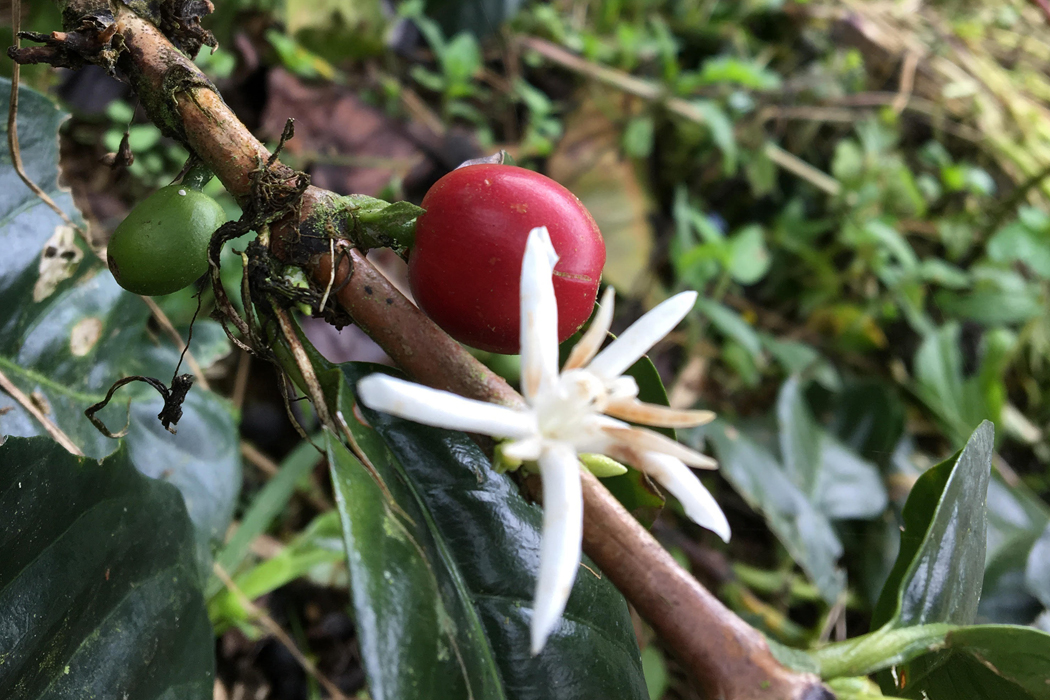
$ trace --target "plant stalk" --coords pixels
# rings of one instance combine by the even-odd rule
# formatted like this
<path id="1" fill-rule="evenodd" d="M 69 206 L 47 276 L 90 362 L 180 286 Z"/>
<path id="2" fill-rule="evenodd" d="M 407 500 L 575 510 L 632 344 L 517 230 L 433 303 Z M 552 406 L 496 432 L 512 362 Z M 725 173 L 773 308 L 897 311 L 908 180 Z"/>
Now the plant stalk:
<path id="1" fill-rule="evenodd" d="M 730 611 L 681 567 L 593 476 L 583 472 L 584 516 L 584 550 L 664 639 L 711 698 L 748 700 L 818 700 L 833 697 L 814 675 L 792 671 L 775 661 L 762 635 Z M 114 14 L 115 29 L 124 46 L 115 63 L 134 89 L 152 120 L 166 133 L 173 135 L 193 151 L 243 205 L 250 198 L 252 174 L 265 167 L 269 152 L 236 117 L 204 75 L 155 26 L 118 1 Z M 521 396 L 455 342 L 393 287 L 358 250 L 349 249 L 349 256 L 335 256 L 340 261 L 335 276 L 336 300 L 400 367 L 420 382 L 477 399 L 514 406 L 523 404 Z M 333 256 L 327 252 L 304 251 L 296 232 L 324 211 L 335 194 L 312 186 L 304 193 L 299 220 L 271 225 L 272 249 L 279 257 L 299 261 L 322 288 L 330 284 Z M 83 25 L 71 10 L 75 6 L 109 6 L 109 2 L 58 0 L 68 32 Z M 336 220 L 325 229 L 329 235 L 347 239 L 346 220 Z M 270 168 L 275 177 L 292 180 L 296 172 L 276 161 Z"/>

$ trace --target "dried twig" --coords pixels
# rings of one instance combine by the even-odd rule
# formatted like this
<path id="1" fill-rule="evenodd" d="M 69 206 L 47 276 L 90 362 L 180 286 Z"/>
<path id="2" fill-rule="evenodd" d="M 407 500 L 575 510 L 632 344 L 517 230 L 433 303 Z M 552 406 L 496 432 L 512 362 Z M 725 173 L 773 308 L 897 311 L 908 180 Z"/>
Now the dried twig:
<path id="1" fill-rule="evenodd" d="M 0 388 L 7 393 L 39 422 L 41 423 L 50 436 L 71 454 L 81 457 L 85 455 L 76 444 L 46 415 L 15 385 L 9 379 L 4 373 L 0 370 Z"/>
<path id="2" fill-rule="evenodd" d="M 293 323 L 290 316 L 286 310 L 274 304 L 273 312 L 281 330 L 282 334 L 292 353 L 295 362 L 300 372 L 320 423 L 333 432 L 337 432 L 337 426 L 332 418 L 321 386 L 308 355 L 295 331 Z"/>
<path id="3" fill-rule="evenodd" d="M 47 193 L 28 177 L 24 169 L 21 157 L 17 128 L 17 117 L 19 93 L 20 64 L 14 61 L 12 69 L 11 92 L 10 96 L 8 120 L 8 144 L 13 166 L 19 177 L 31 191 L 56 213 L 66 224 L 83 234 L 81 230 L 72 220 L 54 201 Z M 12 5 L 12 30 L 14 38 L 14 49 L 18 49 L 20 45 L 20 17 L 21 3 L 16 0 Z"/>
<path id="4" fill-rule="evenodd" d="M 898 94 L 893 101 L 892 106 L 894 113 L 899 115 L 907 106 L 913 92 L 915 76 L 919 61 L 919 54 L 910 50 L 905 54 L 902 67 Z"/>
<path id="5" fill-rule="evenodd" d="M 248 380 L 250 374 L 252 354 L 242 350 L 238 360 L 231 399 L 233 404 L 238 411 L 242 409 L 246 393 Z"/>
<path id="6" fill-rule="evenodd" d="M 161 329 L 165 332 L 184 356 L 189 367 L 200 387 L 205 390 L 210 390 L 210 385 L 205 376 L 203 370 L 164 311 L 151 297 L 141 296 L 142 300 L 146 303 Z"/>
<path id="7" fill-rule="evenodd" d="M 317 680 L 329 695 L 336 700 L 350 700 L 340 689 L 317 668 L 315 664 L 304 655 L 284 629 L 264 610 L 253 603 L 217 561 L 213 565 L 213 573 L 234 596 L 242 607 L 246 609 L 252 617 L 262 624 L 268 632 L 276 638 L 298 662 L 305 672 Z"/>
<path id="8" fill-rule="evenodd" d="M 684 99 L 668 96 L 664 87 L 621 71 L 602 66 L 577 56 L 557 45 L 536 37 L 518 36 L 517 41 L 524 47 L 535 51 L 548 60 L 568 69 L 591 78 L 622 91 L 649 101 L 661 103 L 671 113 L 701 125 L 707 121 L 703 112 L 695 105 Z M 777 165 L 810 182 L 820 189 L 835 197 L 841 189 L 841 185 L 833 178 L 794 155 L 768 141 L 765 154 Z"/>
<path id="9" fill-rule="evenodd" d="M 279 465 L 249 442 L 242 440 L 240 444 L 241 456 L 269 477 L 276 475 L 279 470 Z M 334 507 L 324 494 L 323 490 L 311 471 L 309 482 L 310 487 L 303 495 L 318 512 L 327 512 Z M 318 461 L 324 455 L 318 454 Z"/>

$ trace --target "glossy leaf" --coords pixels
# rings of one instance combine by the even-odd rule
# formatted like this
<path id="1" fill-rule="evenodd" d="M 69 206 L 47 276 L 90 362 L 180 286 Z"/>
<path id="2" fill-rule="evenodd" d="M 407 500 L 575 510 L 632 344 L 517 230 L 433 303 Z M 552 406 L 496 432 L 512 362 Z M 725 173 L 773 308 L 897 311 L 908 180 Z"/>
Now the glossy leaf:
<path id="1" fill-rule="evenodd" d="M 213 638 L 198 583 L 193 526 L 177 489 L 135 472 L 125 449 L 102 461 L 73 457 L 48 438 L 9 438 L 0 448 L 0 510 L 7 524 L 0 531 L 0 697 L 11 698 L 181 698 L 204 700 L 211 697 L 214 671 Z"/>
<path id="2" fill-rule="evenodd" d="M 947 634 L 943 643 L 944 648 L 919 657 L 897 670 L 898 684 L 883 684 L 884 692 L 920 700 L 1047 700 L 1050 696 L 1050 635 L 1028 627 L 997 625 L 980 625 L 959 628 Z"/>
<path id="3" fill-rule="evenodd" d="M 538 564 L 541 514 L 539 507 L 525 502 L 508 476 L 495 473 L 476 445 L 464 435 L 407 422 L 354 405 L 351 388 L 363 375 L 386 367 L 342 364 L 346 384 L 340 396 L 340 413 L 370 464 L 366 468 L 335 436 L 326 437 L 339 510 L 342 515 L 359 637 L 373 698 L 483 697 L 488 698 L 645 698 L 646 691 L 638 649 L 625 602 L 609 581 L 599 578 L 591 561 L 580 569 L 563 618 L 539 656 L 529 655 L 529 620 Z"/>
<path id="4" fill-rule="evenodd" d="M 986 422 L 981 424 L 960 453 L 925 472 L 914 485 L 903 511 L 904 529 L 902 533 L 900 553 L 873 614 L 872 627 L 889 623 L 898 626 L 938 623 L 971 624 L 976 615 L 984 572 L 987 522 L 985 507 L 994 443 L 993 424 Z"/>
<path id="5" fill-rule="evenodd" d="M 141 299 L 121 289 L 101 262 L 69 231 L 67 254 L 82 257 L 69 276 L 44 296 L 38 284 L 41 259 L 48 263 L 54 235 L 62 229 L 59 217 L 23 185 L 6 156 L 0 167 L 0 237 L 6 242 L 0 261 L 0 370 L 90 457 L 100 459 L 117 449 L 118 442 L 100 434 L 82 413 L 89 406 L 101 400 L 113 381 L 130 374 L 154 376 L 168 383 L 178 361 L 177 349 L 165 339 L 159 344 L 147 332 L 148 309 Z M 199 533 L 201 556 L 225 534 L 240 485 L 240 458 L 232 406 L 216 395 L 194 386 L 188 397 L 177 436 L 168 434 L 155 418 L 162 404 L 157 393 L 141 383 L 123 387 L 99 416 L 115 432 L 130 418 L 129 456 L 141 472 L 173 482 L 182 491 Z M 23 159 L 30 176 L 47 191 L 63 209 L 76 215 L 70 196 L 57 187 L 57 128 L 64 116 L 43 96 L 24 88 L 20 91 L 19 132 Z M 0 391 L 0 410 L 7 410 L 0 425 L 1 434 L 21 436 L 47 435 L 43 427 L 11 397 Z M 201 349 L 200 361 L 216 360 L 228 345 L 215 323 L 200 320 L 192 349 Z M 0 79 L 0 108 L 6 111 L 10 82 Z"/>

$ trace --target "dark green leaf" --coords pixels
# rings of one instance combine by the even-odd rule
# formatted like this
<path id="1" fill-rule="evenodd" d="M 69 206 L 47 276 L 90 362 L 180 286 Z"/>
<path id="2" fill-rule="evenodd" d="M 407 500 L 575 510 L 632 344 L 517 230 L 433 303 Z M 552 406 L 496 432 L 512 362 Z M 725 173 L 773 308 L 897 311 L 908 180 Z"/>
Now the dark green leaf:
<path id="1" fill-rule="evenodd" d="M 464 435 L 422 426 L 353 406 L 351 388 L 360 377 L 379 367 L 342 365 L 347 384 L 340 396 L 340 410 L 375 471 L 367 468 L 331 435 L 327 440 L 339 510 L 343 518 L 359 637 L 373 698 L 483 697 L 488 698 L 643 698 L 647 695 L 637 646 L 625 602 L 609 582 L 581 567 L 563 619 L 539 656 L 530 656 L 528 626 L 538 563 L 541 510 L 523 500 L 509 477 L 495 473 L 477 446 Z M 354 418 L 359 410 L 373 430 Z"/>
<path id="2" fill-rule="evenodd" d="M 0 696 L 7 698 L 182 698 L 204 700 L 212 697 L 213 639 L 198 584 L 193 527 L 177 489 L 136 473 L 124 449 L 99 463 L 91 459 L 73 457 L 48 438 L 10 438 L 0 448 L 0 512 L 5 521 L 0 534 L 0 688 Z"/>
<path id="3" fill-rule="evenodd" d="M 126 375 L 152 375 L 168 383 L 178 361 L 178 352 L 169 342 L 159 345 L 147 333 L 148 309 L 141 299 L 121 289 L 103 264 L 69 232 L 69 244 L 83 257 L 70 276 L 45 295 L 38 285 L 40 260 L 55 232 L 62 229 L 60 218 L 21 183 L 9 161 L 0 164 L 0 236 L 5 244 L 0 260 L 0 370 L 27 395 L 31 396 L 87 456 L 98 459 L 116 450 L 119 443 L 100 434 L 82 413 L 88 406 L 101 401 L 112 382 Z M 99 415 L 114 432 L 121 429 L 130 416 L 129 456 L 140 471 L 172 482 L 182 491 L 198 531 L 202 558 L 207 555 L 209 543 L 223 538 L 240 485 L 240 457 L 231 405 L 216 395 L 196 387 L 190 391 L 176 437 L 164 431 L 156 417 L 162 404 L 156 391 L 138 383 L 122 388 Z M 44 96 L 22 88 L 19 106 L 19 130 L 22 153 L 29 174 L 67 211 L 75 213 L 70 196 L 57 188 L 57 127 L 63 116 Z M 2 434 L 22 436 L 46 435 L 44 428 L 6 393 L 0 393 L 0 409 L 11 409 L 3 416 Z M 201 325 L 202 359 L 216 359 L 227 342 L 217 336 L 215 324 L 205 321 Z M 0 109 L 7 110 L 10 82 L 0 79 Z"/>
<path id="4" fill-rule="evenodd" d="M 1025 570 L 1032 548 L 1038 537 L 1038 532 L 1028 535 L 1015 537 L 990 556 L 985 568 L 977 619 L 982 622 L 1017 624 L 1029 624 L 1042 612 L 1043 606 L 1032 594 L 1026 584 Z"/>
<path id="5" fill-rule="evenodd" d="M 924 655 L 897 669 L 899 684 L 883 682 L 883 692 L 924 700 L 1047 700 L 1050 695 L 1050 635 L 1031 628 L 1017 626 L 982 625 L 958 628 L 946 635 L 943 649 Z"/>
<path id="6" fill-rule="evenodd" d="M 446 36 L 451 36 L 461 31 L 467 31 L 479 37 L 485 37 L 498 31 L 501 24 L 511 19 L 516 15 L 522 4 L 522 0 L 425 0 L 426 13 L 440 24 Z"/>
<path id="7" fill-rule="evenodd" d="M 899 626 L 939 623 L 970 624 L 975 619 L 984 572 L 987 522 L 985 506 L 994 442 L 993 426 L 986 421 L 976 430 L 960 453 L 924 473 L 913 487 L 903 511 L 904 529 L 902 533 L 900 553 L 873 614 L 872 627 L 878 627 L 888 623 Z"/>
<path id="8" fill-rule="evenodd" d="M 842 391 L 833 395 L 827 412 L 830 417 L 829 430 L 855 452 L 867 460 L 883 465 L 888 465 L 892 454 L 904 432 L 905 409 L 897 395 L 887 384 L 879 381 L 855 380 L 846 385 Z"/>

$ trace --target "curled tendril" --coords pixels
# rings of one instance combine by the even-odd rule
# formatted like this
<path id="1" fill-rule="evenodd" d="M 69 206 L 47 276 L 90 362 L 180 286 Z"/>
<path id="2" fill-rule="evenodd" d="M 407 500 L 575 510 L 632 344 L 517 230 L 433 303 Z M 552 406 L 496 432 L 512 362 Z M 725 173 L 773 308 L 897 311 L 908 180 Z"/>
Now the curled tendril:
<path id="1" fill-rule="evenodd" d="M 157 416 L 164 428 L 174 435 L 177 431 L 177 424 L 183 415 L 182 406 L 194 380 L 191 374 L 183 374 L 174 376 L 170 389 L 156 378 L 137 375 L 125 377 L 114 382 L 104 399 L 85 410 L 85 415 L 100 432 L 107 437 L 117 439 L 127 434 L 130 424 L 130 413 L 126 425 L 116 433 L 112 433 L 95 414 L 108 404 L 116 390 L 125 385 L 134 381 L 141 381 L 147 383 L 159 392 L 164 400 L 164 406 Z"/>

